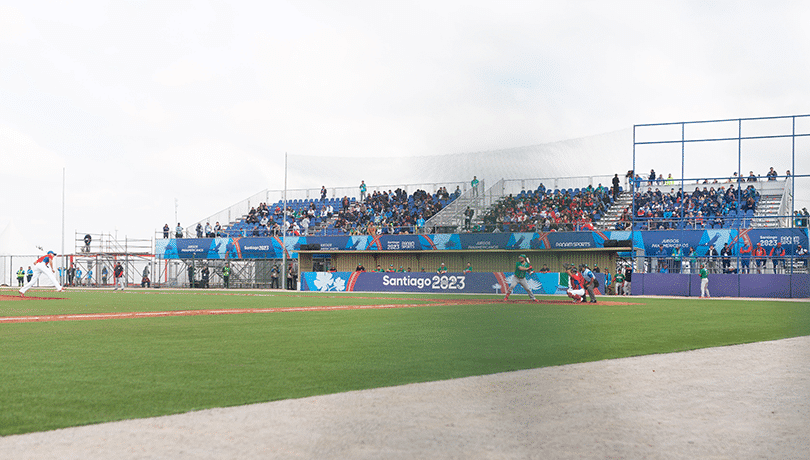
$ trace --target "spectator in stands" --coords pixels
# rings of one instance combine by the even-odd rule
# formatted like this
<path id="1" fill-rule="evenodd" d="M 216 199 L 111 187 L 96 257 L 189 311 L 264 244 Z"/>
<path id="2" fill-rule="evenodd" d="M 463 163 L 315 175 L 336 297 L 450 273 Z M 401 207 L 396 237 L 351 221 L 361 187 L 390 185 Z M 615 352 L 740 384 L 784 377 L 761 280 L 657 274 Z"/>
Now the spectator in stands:
<path id="1" fill-rule="evenodd" d="M 749 241 L 743 241 L 743 247 L 740 249 L 741 263 L 740 273 L 750 273 L 750 259 L 753 251 L 751 245 Z"/>
<path id="2" fill-rule="evenodd" d="M 182 238 L 183 238 L 183 229 L 178 221 L 175 231 L 175 237 L 179 239 Z"/>
<path id="3" fill-rule="evenodd" d="M 680 273 L 682 265 L 682 254 L 680 246 L 676 246 L 673 250 L 672 257 L 672 262 L 673 260 L 672 266 L 671 273 Z"/>
<path id="4" fill-rule="evenodd" d="M 720 254 L 722 258 L 722 273 L 731 273 L 730 263 L 731 264 L 732 249 L 726 242 L 721 250 Z"/>
<path id="5" fill-rule="evenodd" d="M 322 186 L 320 194 L 320 199 L 321 201 L 325 201 L 327 194 L 327 189 L 324 187 L 326 186 Z"/>
<path id="6" fill-rule="evenodd" d="M 164 223 L 163 231 L 164 239 L 168 239 L 169 237 L 170 228 L 167 223 L 165 225 Z"/>
<path id="7" fill-rule="evenodd" d="M 479 181 L 476 176 L 474 176 L 471 182 L 471 193 L 473 197 L 477 197 L 478 195 L 478 191 Z"/>
<path id="8" fill-rule="evenodd" d="M 766 175 L 768 181 L 774 181 L 776 180 L 778 175 L 776 171 L 775 171 L 773 167 L 770 167 L 770 169 L 768 173 Z"/>
<path id="9" fill-rule="evenodd" d="M 712 243 L 709 248 L 706 255 L 707 259 L 706 267 L 709 273 L 716 274 L 716 261 L 719 254 Z"/>
<path id="10" fill-rule="evenodd" d="M 782 272 L 784 267 L 784 257 L 786 253 L 785 249 L 782 246 L 781 242 L 778 242 L 776 246 L 771 249 L 769 256 L 771 259 L 773 267 L 773 273 L 776 274 Z"/>
<path id="11" fill-rule="evenodd" d="M 464 230 L 470 230 L 471 226 L 472 219 L 474 215 L 474 210 L 467 206 L 466 210 L 464 211 L 465 221 L 464 226 Z"/>
<path id="12" fill-rule="evenodd" d="M 758 180 L 756 175 L 754 175 L 753 171 L 750 171 L 749 175 L 747 179 L 747 182 L 757 182 L 757 180 Z"/>
<path id="13" fill-rule="evenodd" d="M 197 238 L 199 238 L 203 237 L 203 228 L 201 223 L 198 223 L 196 227 L 196 234 Z"/>
<path id="14" fill-rule="evenodd" d="M 654 169 L 651 169 L 650 174 L 648 180 L 648 184 L 649 186 L 653 186 L 655 181 L 657 177 L 655 172 Z"/>
<path id="15" fill-rule="evenodd" d="M 618 174 L 615 174 L 613 180 L 612 178 L 613 191 L 613 195 L 614 201 L 617 197 L 618 199 L 620 184 L 620 179 L 618 178 Z"/>
<path id="16" fill-rule="evenodd" d="M 797 258 L 797 264 L 799 267 L 803 266 L 806 268 L 808 265 L 808 261 L 807 259 L 808 255 L 808 251 L 805 247 L 804 249 L 801 244 L 797 244 L 797 248 L 795 254 Z"/>
<path id="17" fill-rule="evenodd" d="M 362 179 L 359 187 L 360 195 L 360 200 L 361 202 L 365 201 L 367 189 L 367 187 L 364 181 Z"/>
<path id="18" fill-rule="evenodd" d="M 764 266 L 765 266 L 766 250 L 762 247 L 760 242 L 758 242 L 755 249 L 753 254 L 755 258 L 756 270 L 758 274 L 762 274 Z"/>

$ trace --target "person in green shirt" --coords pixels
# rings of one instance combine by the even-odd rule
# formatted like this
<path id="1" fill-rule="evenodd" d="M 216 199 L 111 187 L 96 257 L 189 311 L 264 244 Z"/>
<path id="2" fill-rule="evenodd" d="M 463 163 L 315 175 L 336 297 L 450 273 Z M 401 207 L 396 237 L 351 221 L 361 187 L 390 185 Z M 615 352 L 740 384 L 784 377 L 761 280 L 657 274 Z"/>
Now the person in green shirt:
<path id="1" fill-rule="evenodd" d="M 672 257 L 673 259 L 674 265 L 672 273 L 680 273 L 682 268 L 681 264 L 682 254 L 680 247 L 676 246 L 673 251 Z"/>
<path id="2" fill-rule="evenodd" d="M 359 187 L 360 195 L 360 202 L 364 202 L 366 197 L 367 187 L 364 181 L 362 179 Z"/>
<path id="3" fill-rule="evenodd" d="M 443 262 L 437 271 L 438 274 L 445 274 L 449 271 Z"/>
<path id="4" fill-rule="evenodd" d="M 615 284 L 616 282 L 615 291 L 616 295 L 622 295 L 622 288 L 624 283 L 624 279 L 625 279 L 623 274 L 621 268 L 619 268 L 615 277 Z"/>
<path id="5" fill-rule="evenodd" d="M 504 301 L 508 301 L 510 295 L 517 284 L 519 284 L 526 290 L 532 302 L 538 302 L 538 299 L 534 295 L 531 288 L 525 278 L 532 273 L 533 269 L 528 258 L 524 254 L 518 255 L 518 260 L 516 263 L 515 270 L 510 282 Z"/>
<path id="6" fill-rule="evenodd" d="M 231 269 L 230 268 L 227 264 L 223 266 L 222 273 L 224 284 L 224 288 L 227 289 L 229 288 L 229 278 Z"/>
<path id="7" fill-rule="evenodd" d="M 472 272 L 471 262 L 468 262 L 466 266 L 463 271 L 463 273 L 467 274 Z"/>
<path id="8" fill-rule="evenodd" d="M 710 296 L 708 285 L 709 280 L 708 279 L 708 272 L 706 269 L 704 264 L 700 264 L 700 270 L 699 274 L 701 281 L 701 293 L 700 298 L 709 298 Z"/>

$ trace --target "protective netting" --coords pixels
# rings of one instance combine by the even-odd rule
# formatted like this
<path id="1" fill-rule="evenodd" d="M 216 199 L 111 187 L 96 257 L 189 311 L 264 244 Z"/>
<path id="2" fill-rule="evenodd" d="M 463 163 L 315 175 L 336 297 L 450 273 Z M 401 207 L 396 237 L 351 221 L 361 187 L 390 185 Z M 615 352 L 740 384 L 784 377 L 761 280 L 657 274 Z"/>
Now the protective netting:
<path id="1" fill-rule="evenodd" d="M 401 157 L 388 157 L 382 156 L 357 158 L 345 157 L 288 155 L 288 188 L 313 188 L 321 185 L 354 188 L 363 180 L 371 187 L 375 185 L 398 184 L 437 184 L 468 183 L 474 177 L 491 184 L 501 179 L 525 179 L 604 175 L 618 173 L 622 176 L 632 166 L 632 130 L 628 129 L 604 134 L 544 144 L 489 151 L 425 156 Z"/>

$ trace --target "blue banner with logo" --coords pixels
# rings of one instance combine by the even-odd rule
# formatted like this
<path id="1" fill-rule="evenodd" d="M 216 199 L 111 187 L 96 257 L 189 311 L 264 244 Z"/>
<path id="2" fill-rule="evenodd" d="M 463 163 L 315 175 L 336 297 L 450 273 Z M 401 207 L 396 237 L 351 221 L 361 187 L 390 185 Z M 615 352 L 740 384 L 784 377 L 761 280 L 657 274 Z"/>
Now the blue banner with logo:
<path id="1" fill-rule="evenodd" d="M 670 256 L 675 247 L 681 248 L 681 253 L 688 253 L 689 248 L 695 248 L 698 255 L 705 255 L 712 244 L 719 252 L 725 243 L 732 247 L 735 255 L 745 243 L 755 247 L 758 243 L 768 251 L 778 245 L 784 248 L 787 255 L 795 254 L 799 244 L 808 249 L 808 230 L 804 228 L 775 228 L 771 229 L 742 229 L 670 230 L 634 232 L 618 231 L 461 234 L 326 236 L 288 237 L 284 239 L 275 237 L 159 239 L 155 245 L 156 256 L 169 259 L 188 258 L 231 259 L 281 258 L 286 250 L 287 258 L 297 258 L 297 252 L 302 244 L 319 244 L 322 251 L 424 251 L 447 250 L 534 250 L 543 249 L 560 250 L 602 248 L 606 239 L 621 240 L 632 239 L 634 248 L 644 248 L 646 256 Z"/>
<path id="2" fill-rule="evenodd" d="M 301 291 L 378 292 L 440 293 L 505 294 L 513 279 L 513 272 L 481 273 L 450 273 L 441 275 L 432 273 L 415 272 L 303 272 L 301 278 Z M 568 287 L 568 278 L 566 274 L 554 273 L 534 273 L 526 277 L 527 283 L 535 295 L 565 295 Z M 528 295 L 522 286 L 516 283 L 512 295 Z M 604 282 L 604 275 L 600 273 L 596 275 L 600 283 L 600 293 Z"/>

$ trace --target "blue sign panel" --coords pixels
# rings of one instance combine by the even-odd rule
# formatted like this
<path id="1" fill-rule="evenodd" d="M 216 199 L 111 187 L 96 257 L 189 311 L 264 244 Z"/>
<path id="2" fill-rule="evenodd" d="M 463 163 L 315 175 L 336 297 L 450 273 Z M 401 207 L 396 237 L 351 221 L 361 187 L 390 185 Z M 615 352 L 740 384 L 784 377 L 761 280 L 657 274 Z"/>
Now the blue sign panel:
<path id="1" fill-rule="evenodd" d="M 490 233 L 484 234 L 468 233 L 466 234 L 460 234 L 459 238 L 461 249 L 470 250 L 480 250 L 501 249 L 505 249 L 511 238 L 511 234 L 507 233 Z"/>
<path id="2" fill-rule="evenodd" d="M 512 281 L 513 273 L 458 273 L 438 274 L 418 272 L 387 272 L 383 273 L 373 272 L 303 272 L 301 279 L 301 291 L 348 291 L 373 292 L 445 293 L 505 294 Z M 534 294 L 553 295 L 566 293 L 568 277 L 557 273 L 533 273 L 527 277 L 528 284 Z M 517 283 L 513 291 L 513 295 L 526 295 L 526 291 Z M 600 283 L 604 284 L 604 274 L 597 274 Z"/>

